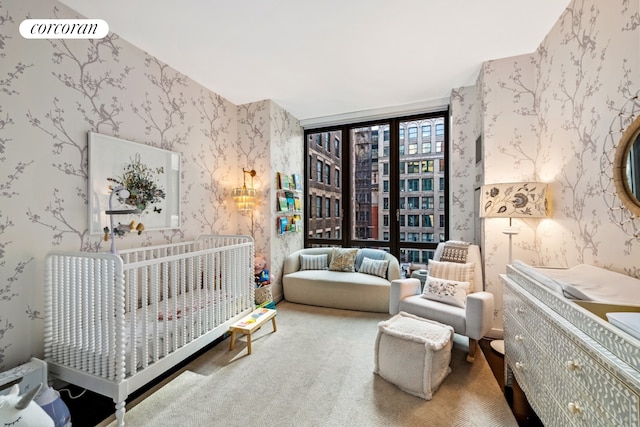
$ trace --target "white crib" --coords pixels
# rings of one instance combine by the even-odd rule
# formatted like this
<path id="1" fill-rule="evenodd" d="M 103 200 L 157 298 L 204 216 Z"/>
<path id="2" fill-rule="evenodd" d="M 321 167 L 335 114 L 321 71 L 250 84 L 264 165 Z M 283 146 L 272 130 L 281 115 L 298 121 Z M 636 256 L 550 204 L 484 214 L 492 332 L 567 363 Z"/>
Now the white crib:
<path id="1" fill-rule="evenodd" d="M 196 241 L 120 251 L 118 255 L 106 253 L 51 253 L 46 257 L 45 322 L 45 358 L 48 364 L 50 376 L 113 398 L 118 426 L 124 426 L 125 402 L 128 395 L 223 335 L 231 324 L 254 309 L 254 241 L 249 236 L 202 236 Z"/>

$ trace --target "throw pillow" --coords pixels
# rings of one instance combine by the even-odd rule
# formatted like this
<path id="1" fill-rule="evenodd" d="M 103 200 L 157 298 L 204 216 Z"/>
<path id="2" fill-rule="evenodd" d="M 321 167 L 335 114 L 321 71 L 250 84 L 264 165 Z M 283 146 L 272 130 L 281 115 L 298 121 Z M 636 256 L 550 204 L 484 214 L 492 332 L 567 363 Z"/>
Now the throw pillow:
<path id="1" fill-rule="evenodd" d="M 452 280 L 466 282 L 470 283 L 468 292 L 474 292 L 474 283 L 475 263 L 459 263 L 440 261 L 430 260 L 428 264 L 428 271 L 430 276 L 441 278 L 447 280 Z"/>
<path id="2" fill-rule="evenodd" d="M 470 285 L 469 282 L 464 282 L 452 280 L 442 279 L 436 277 L 428 276 L 424 288 L 422 296 L 423 298 L 432 300 L 459 307 L 464 308 L 466 303 L 466 296 Z"/>
<path id="3" fill-rule="evenodd" d="M 300 270 L 328 270 L 328 254 L 312 255 L 300 254 Z"/>
<path id="4" fill-rule="evenodd" d="M 444 243 L 443 250 L 439 260 L 451 262 L 466 263 L 467 259 L 468 251 L 470 244 L 468 242 L 451 240 Z"/>
<path id="5" fill-rule="evenodd" d="M 359 271 L 361 273 L 378 276 L 384 278 L 387 276 L 387 271 L 389 260 L 374 260 L 368 257 L 364 257 L 361 264 Z"/>
<path id="6" fill-rule="evenodd" d="M 355 259 L 357 255 L 358 249 L 349 249 L 333 248 L 332 257 L 329 267 L 329 270 L 334 271 L 355 272 Z"/>
<path id="7" fill-rule="evenodd" d="M 365 257 L 369 258 L 373 260 L 383 260 L 387 253 L 383 250 L 367 248 L 361 248 L 358 252 L 355 262 L 355 270 L 360 271 L 361 266 L 362 262 Z"/>

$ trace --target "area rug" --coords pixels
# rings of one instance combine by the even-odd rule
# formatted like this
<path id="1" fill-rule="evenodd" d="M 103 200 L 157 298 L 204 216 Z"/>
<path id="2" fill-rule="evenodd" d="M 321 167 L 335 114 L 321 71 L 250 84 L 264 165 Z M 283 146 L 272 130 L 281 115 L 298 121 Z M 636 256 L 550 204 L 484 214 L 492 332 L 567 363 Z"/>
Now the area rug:
<path id="1" fill-rule="evenodd" d="M 452 370 L 429 401 L 407 394 L 374 373 L 374 347 L 378 323 L 389 318 L 388 314 L 356 312 L 308 306 L 283 302 L 277 305 L 277 332 L 273 332 L 269 321 L 254 335 L 252 341 L 252 355 L 247 355 L 245 338 L 238 340 L 233 351 L 229 351 L 228 338 L 186 366 L 187 370 L 126 412 L 125 421 L 127 426 L 428 426 L 518 426 L 481 351 L 473 364 L 466 362 L 466 339 L 456 336 L 451 363 Z"/>

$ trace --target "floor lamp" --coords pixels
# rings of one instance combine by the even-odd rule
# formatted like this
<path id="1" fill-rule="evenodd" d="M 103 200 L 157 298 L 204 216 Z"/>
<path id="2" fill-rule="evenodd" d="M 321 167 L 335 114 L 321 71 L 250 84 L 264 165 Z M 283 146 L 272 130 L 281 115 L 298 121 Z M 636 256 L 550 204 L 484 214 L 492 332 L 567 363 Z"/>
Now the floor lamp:
<path id="1" fill-rule="evenodd" d="M 513 236 L 519 234 L 519 228 L 511 223 L 513 218 L 540 218 L 548 216 L 547 189 L 547 184 L 538 182 L 519 182 L 515 183 L 501 183 L 486 185 L 481 187 L 480 216 L 486 218 L 509 218 L 509 224 L 503 231 L 509 238 L 509 250 L 508 265 L 513 263 L 513 253 L 512 242 Z M 504 355 L 504 340 L 495 340 L 491 342 L 491 348 Z"/>

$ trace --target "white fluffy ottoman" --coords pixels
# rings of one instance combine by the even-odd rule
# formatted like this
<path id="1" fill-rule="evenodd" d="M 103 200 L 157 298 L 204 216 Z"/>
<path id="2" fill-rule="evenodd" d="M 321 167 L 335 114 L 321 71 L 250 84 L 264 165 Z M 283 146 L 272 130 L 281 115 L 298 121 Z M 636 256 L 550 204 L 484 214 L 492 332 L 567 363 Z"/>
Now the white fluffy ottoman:
<path id="1" fill-rule="evenodd" d="M 450 326 L 402 312 L 401 312 L 390 319 L 379 323 L 375 347 L 375 365 L 374 372 L 395 385 L 407 393 L 429 400 L 451 370 L 449 366 L 452 352 L 454 329 Z"/>

